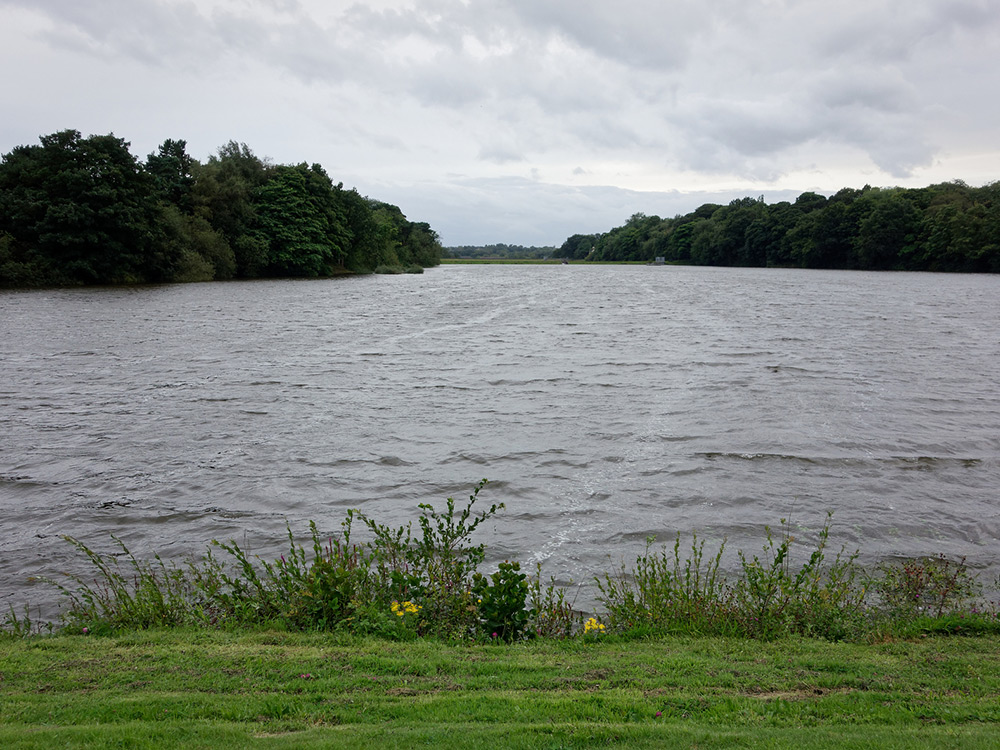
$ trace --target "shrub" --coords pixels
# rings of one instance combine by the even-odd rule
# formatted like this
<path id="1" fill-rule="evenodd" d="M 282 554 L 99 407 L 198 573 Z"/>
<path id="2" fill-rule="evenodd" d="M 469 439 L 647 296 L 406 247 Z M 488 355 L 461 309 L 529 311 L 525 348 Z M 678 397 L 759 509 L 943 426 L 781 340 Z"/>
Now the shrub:
<path id="1" fill-rule="evenodd" d="M 378 523 L 360 511 L 349 511 L 349 517 L 358 517 L 375 536 L 371 545 L 379 589 L 391 592 L 394 600 L 410 600 L 422 604 L 419 632 L 462 637 L 475 630 L 476 612 L 471 593 L 473 575 L 485 557 L 485 544 L 471 545 L 467 541 L 480 524 L 504 508 L 503 504 L 492 504 L 489 509 L 473 515 L 473 507 L 488 481 L 484 478 L 476 486 L 465 507 L 456 515 L 454 498 L 447 498 L 445 511 L 439 513 L 430 504 L 420 504 L 421 515 L 418 520 L 419 533 L 415 535 L 411 523 L 395 529 Z"/>
<path id="2" fill-rule="evenodd" d="M 743 574 L 733 588 L 736 607 L 742 619 L 742 630 L 748 634 L 759 636 L 774 636 L 792 633 L 836 639 L 846 637 L 857 625 L 864 612 L 864 589 L 856 585 L 860 571 L 856 564 L 857 553 L 845 556 L 843 548 L 828 566 L 825 553 L 829 535 L 830 514 L 819 534 L 816 546 L 809 558 L 797 571 L 792 569 L 790 550 L 794 539 L 784 518 L 780 539 L 776 539 L 770 528 L 765 527 L 764 557 L 748 559 L 741 551 L 739 557 Z"/>
<path id="3" fill-rule="evenodd" d="M 923 616 L 940 617 L 960 611 L 981 593 L 981 585 L 968 568 L 964 557 L 957 561 L 949 560 L 942 555 L 937 558 L 923 558 L 897 563 L 884 563 L 877 569 L 877 574 L 871 581 L 873 589 L 877 592 L 886 611 L 891 617 L 908 619 Z"/>
<path id="4" fill-rule="evenodd" d="M 557 586 L 551 578 L 549 584 L 543 587 L 542 583 L 541 564 L 536 566 L 536 574 L 529 582 L 528 587 L 531 606 L 528 611 L 529 617 L 527 628 L 534 637 L 567 638 L 573 635 L 578 628 L 582 615 L 574 609 L 573 604 L 566 599 L 566 592 L 564 588 Z"/>
<path id="5" fill-rule="evenodd" d="M 509 642 L 522 637 L 532 613 L 524 608 L 529 591 L 529 585 L 525 574 L 521 573 L 519 563 L 506 561 L 499 564 L 497 571 L 488 577 L 478 573 L 473 576 L 472 594 L 476 599 L 476 605 L 481 633 Z"/>
<path id="6" fill-rule="evenodd" d="M 865 618 L 864 589 L 856 584 L 859 572 L 854 555 L 844 556 L 843 549 L 829 565 L 825 557 L 830 517 L 819 534 L 817 545 L 807 561 L 796 571 L 791 564 L 792 537 L 783 519 L 780 538 L 765 526 L 766 539 L 762 556 L 749 557 L 738 551 L 741 575 L 730 581 L 720 573 L 720 563 L 726 545 L 724 540 L 713 557 L 705 559 L 705 543 L 693 536 L 689 554 L 682 556 L 679 534 L 670 552 L 665 546 L 659 553 L 651 553 L 652 538 L 630 571 L 623 566 L 616 574 L 597 581 L 612 628 L 621 632 L 640 630 L 653 634 L 675 632 L 771 637 L 794 634 L 840 639 L 857 632 Z"/>
<path id="7" fill-rule="evenodd" d="M 658 553 L 651 552 L 654 538 L 647 539 L 645 552 L 638 557 L 632 569 L 627 571 L 623 564 L 614 575 L 606 574 L 603 580 L 597 579 L 601 603 L 607 608 L 610 624 L 614 630 L 626 631 L 641 627 L 664 633 L 676 631 L 715 633 L 723 630 L 731 609 L 731 593 L 727 590 L 720 572 L 720 563 L 726 541 L 721 543 L 716 554 L 707 561 L 704 557 L 705 542 L 693 535 L 689 556 L 681 556 L 681 538 L 678 533 L 671 552 L 665 545 Z"/>
<path id="8" fill-rule="evenodd" d="M 485 545 L 470 543 L 478 526 L 504 508 L 502 503 L 474 510 L 485 480 L 478 482 L 463 509 L 450 497 L 441 511 L 422 503 L 416 524 L 389 528 L 356 509 L 348 512 L 340 535 L 322 539 L 314 522 L 309 524 L 311 545 L 299 546 L 288 526 L 288 552 L 275 561 L 262 560 L 234 542 L 214 542 L 202 558 L 182 564 L 138 560 L 118 537 L 112 536 L 119 551 L 104 555 L 71 537 L 63 537 L 97 569 L 93 580 L 67 574 L 68 584 L 46 579 L 70 600 L 62 615 L 67 631 L 97 633 L 180 625 L 215 627 L 264 625 L 299 630 L 342 630 L 396 640 L 428 635 L 450 638 L 487 637 L 505 643 L 528 637 L 596 636 L 606 630 L 646 638 L 671 633 L 714 634 L 768 638 L 793 634 L 831 639 L 892 637 L 920 632 L 1000 632 L 998 605 L 979 602 L 980 585 L 964 559 L 924 558 L 879 566 L 874 574 L 866 575 L 843 549 L 828 560 L 829 514 L 808 558 L 800 565 L 792 564 L 795 539 L 784 519 L 778 534 L 766 527 L 762 552 L 751 556 L 738 552 L 739 570 L 729 579 L 720 571 L 725 540 L 712 555 L 695 534 L 685 551 L 678 534 L 673 544 L 654 551 L 652 537 L 633 565 L 595 579 L 606 613 L 585 622 L 553 580 L 543 586 L 540 565 L 532 578 L 522 573 L 518 562 L 504 561 L 489 576 L 478 571 L 485 558 Z M 11 610 L 0 625 L 3 637 L 25 637 L 47 626 Z M 352 543 L 352 524 L 359 519 L 373 536 L 363 544 Z"/>

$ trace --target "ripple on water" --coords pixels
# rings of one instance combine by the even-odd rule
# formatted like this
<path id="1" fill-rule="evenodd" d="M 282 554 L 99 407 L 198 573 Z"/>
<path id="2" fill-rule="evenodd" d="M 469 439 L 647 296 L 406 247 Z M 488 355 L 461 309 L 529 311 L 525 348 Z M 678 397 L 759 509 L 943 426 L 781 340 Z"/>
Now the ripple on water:
<path id="1" fill-rule="evenodd" d="M 257 553 L 282 553 L 287 524 L 305 534 L 308 520 L 335 534 L 348 508 L 362 508 L 385 524 L 413 521 L 419 502 L 464 501 L 479 478 L 491 478 L 481 503 L 506 502 L 507 510 L 481 529 L 492 554 L 545 563 L 547 576 L 587 583 L 613 560 L 635 558 L 649 537 L 671 542 L 678 532 L 758 551 L 764 527 L 787 517 L 807 543 L 833 511 L 832 542 L 862 549 L 862 560 L 928 554 L 964 555 L 988 577 L 997 575 L 1000 398 L 995 387 L 996 352 L 1000 350 L 999 278 L 742 269 L 476 266 L 439 268 L 414 278 L 372 277 L 310 282 L 279 281 L 0 294 L 0 318 L 7 325 L 0 343 L 0 553 L 0 606 L 26 598 L 51 605 L 55 595 L 27 585 L 27 577 L 81 569 L 58 536 L 68 533 L 105 548 L 113 532 L 141 553 L 200 554 L 212 538 L 247 540 Z"/>

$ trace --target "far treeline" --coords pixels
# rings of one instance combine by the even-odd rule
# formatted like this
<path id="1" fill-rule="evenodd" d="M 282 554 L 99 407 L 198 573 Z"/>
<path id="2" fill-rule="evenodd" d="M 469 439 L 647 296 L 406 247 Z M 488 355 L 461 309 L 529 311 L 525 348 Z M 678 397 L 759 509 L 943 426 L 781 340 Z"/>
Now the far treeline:
<path id="1" fill-rule="evenodd" d="M 1000 181 L 976 188 L 957 180 L 916 189 L 882 188 L 842 189 L 830 198 L 811 192 L 802 193 L 792 204 L 786 201 L 767 205 L 762 199 L 742 198 L 727 205 L 705 204 L 689 214 L 669 219 L 635 213 L 625 225 L 602 234 L 572 235 L 557 253 L 565 258 L 598 261 L 652 261 L 659 256 L 670 262 L 695 265 L 835 269 L 975 272 L 1000 272 Z"/>
<path id="2" fill-rule="evenodd" d="M 78 131 L 68 130 L 40 137 L 40 145 L 18 146 L 0 159 L 0 286 L 28 286 L 202 281 L 262 277 L 317 277 L 378 271 L 417 271 L 439 263 L 442 251 L 437 235 L 426 223 L 409 222 L 397 206 L 370 199 L 334 183 L 319 164 L 282 165 L 259 158 L 245 144 L 229 141 L 203 164 L 188 155 L 184 140 L 167 140 L 142 163 L 129 152 L 129 143 L 111 134 L 82 137 Z"/>
<path id="3" fill-rule="evenodd" d="M 539 247 L 535 246 L 528 247 L 519 245 L 509 245 L 501 243 L 485 246 L 457 246 L 445 248 L 446 257 L 469 259 L 545 259 L 559 256 L 559 248 L 552 246 Z"/>

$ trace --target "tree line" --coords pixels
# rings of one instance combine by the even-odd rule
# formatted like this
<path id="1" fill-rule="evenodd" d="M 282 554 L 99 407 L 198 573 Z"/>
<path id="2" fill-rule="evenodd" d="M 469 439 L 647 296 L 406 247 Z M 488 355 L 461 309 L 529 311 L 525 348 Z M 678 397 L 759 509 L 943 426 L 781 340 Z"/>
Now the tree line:
<path id="1" fill-rule="evenodd" d="M 602 234 L 572 235 L 562 246 L 559 253 L 567 258 L 600 261 L 651 261 L 660 256 L 669 262 L 699 265 L 762 267 L 794 267 L 828 269 L 1000 272 L 1000 181 L 976 188 L 957 180 L 919 188 L 845 188 L 828 198 L 810 191 L 802 194 L 793 202 L 766 204 L 762 198 L 741 198 L 726 205 L 705 204 L 688 214 L 668 219 L 635 213 L 626 224 Z"/>
<path id="2" fill-rule="evenodd" d="M 0 158 L 0 286 L 22 286 L 180 282 L 266 277 L 317 277 L 384 270 L 420 269 L 438 264 L 443 250 L 436 234 L 427 223 L 409 221 L 398 207 L 366 197 L 333 182 L 319 164 L 277 165 L 256 156 L 246 144 L 230 141 L 202 163 L 188 155 L 184 140 L 167 140 L 142 163 L 129 152 L 130 144 L 112 134 L 84 137 L 74 129 L 40 137 L 40 144 L 18 146 Z"/>
<path id="3" fill-rule="evenodd" d="M 510 245 L 502 243 L 482 246 L 455 246 L 444 248 L 451 258 L 478 259 L 485 258 L 512 259 L 543 259 L 557 256 L 559 248 L 552 246 L 534 246 Z"/>

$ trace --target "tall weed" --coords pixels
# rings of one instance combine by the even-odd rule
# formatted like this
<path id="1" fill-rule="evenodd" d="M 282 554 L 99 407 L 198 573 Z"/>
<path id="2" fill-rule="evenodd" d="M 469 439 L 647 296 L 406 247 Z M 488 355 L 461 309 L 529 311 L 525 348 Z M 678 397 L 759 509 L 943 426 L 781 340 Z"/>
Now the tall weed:
<path id="1" fill-rule="evenodd" d="M 528 581 L 528 599 L 530 606 L 527 630 L 534 637 L 557 638 L 568 638 L 579 630 L 582 622 L 582 614 L 574 608 L 574 602 L 568 600 L 565 588 L 557 585 L 551 577 L 548 584 L 543 585 L 541 565 L 537 564 L 535 576 Z"/>
<path id="2" fill-rule="evenodd" d="M 155 627 L 200 624 L 205 618 L 205 612 L 193 604 L 198 601 L 194 578 L 185 568 L 165 564 L 157 554 L 151 562 L 138 560 L 119 538 L 111 535 L 121 551 L 119 555 L 102 555 L 73 537 L 63 536 L 64 540 L 89 559 L 100 574 L 91 583 L 74 574 L 66 577 L 77 585 L 72 587 L 51 579 L 42 579 L 58 588 L 70 602 L 64 616 L 72 629 L 94 624 L 109 630 L 124 628 L 145 629 Z M 119 559 L 124 558 L 125 566 Z"/>
<path id="3" fill-rule="evenodd" d="M 830 563 L 825 560 L 830 520 L 829 515 L 810 557 L 799 567 L 793 566 L 791 553 L 794 539 L 785 520 L 779 536 L 766 527 L 762 554 L 749 557 L 739 550 L 740 574 L 733 579 L 722 575 L 720 568 L 725 546 L 724 540 L 714 555 L 706 559 L 704 542 L 693 535 L 689 553 L 682 554 L 679 534 L 671 550 L 665 546 L 657 553 L 651 551 L 652 539 L 631 569 L 622 566 L 616 573 L 597 580 L 602 603 L 607 609 L 611 625 L 614 630 L 659 633 L 723 634 L 756 637 L 771 637 L 794 634 L 844 639 L 857 631 L 864 619 L 864 590 L 856 584 L 860 573 L 855 555 L 845 555 L 842 549 Z"/>
<path id="4" fill-rule="evenodd" d="M 831 517 L 828 513 L 827 521 L 818 534 L 817 542 L 807 561 L 796 569 L 792 565 L 791 548 L 795 540 L 785 519 L 781 520 L 781 531 L 778 537 L 766 526 L 763 557 L 747 558 L 743 551 L 739 553 L 742 575 L 733 586 L 736 607 L 742 619 L 742 629 L 746 634 L 763 637 L 784 635 L 792 633 L 836 639 L 846 637 L 859 626 L 864 618 L 864 589 L 857 585 L 861 571 L 856 562 L 858 552 L 846 556 L 843 547 L 831 562 L 827 564 L 826 555 Z"/>
<path id="5" fill-rule="evenodd" d="M 393 600 L 419 602 L 422 607 L 419 627 L 422 633 L 463 637 L 476 630 L 478 617 L 472 594 L 473 576 L 485 558 L 485 544 L 470 544 L 469 538 L 482 523 L 504 508 L 504 504 L 493 504 L 486 510 L 474 514 L 473 509 L 480 492 L 489 482 L 484 478 L 476 485 L 465 507 L 456 513 L 454 498 L 448 497 L 444 511 L 437 511 L 429 504 L 420 504 L 421 515 L 418 520 L 418 532 L 414 533 L 412 523 L 394 528 L 379 523 L 360 511 L 349 511 L 349 519 L 358 518 L 375 537 L 370 546 L 379 590 L 391 592 Z"/>
<path id="6" fill-rule="evenodd" d="M 942 555 L 936 558 L 911 559 L 900 563 L 884 563 L 879 566 L 875 576 L 870 578 L 870 584 L 880 597 L 886 613 L 895 618 L 940 617 L 957 612 L 967 607 L 982 593 L 981 585 L 967 565 L 964 557 L 957 561 L 950 560 Z"/>
<path id="7" fill-rule="evenodd" d="M 664 545 L 659 552 L 652 551 L 653 538 L 647 539 L 645 552 L 637 558 L 635 565 L 629 571 L 623 564 L 616 572 L 596 581 L 600 592 L 599 601 L 606 607 L 612 628 L 619 630 L 647 629 L 656 632 L 672 632 L 715 633 L 725 631 L 732 617 L 732 594 L 719 571 L 725 544 L 723 540 L 714 556 L 705 559 L 705 542 L 693 535 L 689 554 L 681 555 L 681 538 L 678 534 L 671 550 Z"/>
<path id="8" fill-rule="evenodd" d="M 312 522 L 307 544 L 299 544 L 287 526 L 288 550 L 276 560 L 264 560 L 236 542 L 214 542 L 203 557 L 179 565 L 161 560 L 141 561 L 115 536 L 116 552 L 100 553 L 73 537 L 63 538 L 92 564 L 93 577 L 66 575 L 64 582 L 47 579 L 69 600 L 62 616 L 67 632 L 98 632 L 178 626 L 230 627 L 269 626 L 299 630 L 344 630 L 396 640 L 428 635 L 447 638 L 489 638 L 507 642 L 526 637 L 568 637 L 587 632 L 581 614 L 554 580 L 543 586 L 540 566 L 532 578 L 521 572 L 518 561 L 505 561 L 491 574 L 480 572 L 487 548 L 471 541 L 476 530 L 504 507 L 501 502 L 481 511 L 474 508 L 487 481 L 480 481 L 462 508 L 450 497 L 441 511 L 422 503 L 416 525 L 387 526 L 358 510 L 348 511 L 339 535 L 324 538 Z M 722 568 L 725 540 L 712 552 L 695 533 L 688 548 L 677 534 L 673 544 L 654 549 L 652 537 L 631 567 L 622 566 L 596 580 L 608 630 L 622 633 L 657 635 L 674 633 L 772 638 L 793 634 L 830 639 L 874 639 L 929 631 L 998 632 L 998 604 L 982 604 L 978 579 L 964 562 L 938 557 L 881 565 L 870 575 L 857 565 L 857 553 L 828 555 L 830 514 L 805 559 L 795 562 L 799 544 L 784 518 L 777 533 L 766 527 L 763 548 L 753 556 L 738 550 L 738 569 L 727 577 Z M 12 610 L 0 624 L 4 637 L 22 637 L 42 630 L 45 625 Z M 351 529 L 357 520 L 371 533 L 369 541 L 354 543 Z M 593 629 L 605 625 L 592 618 Z"/>

